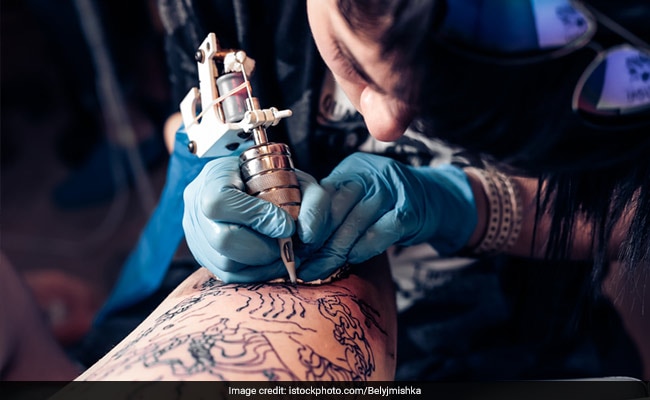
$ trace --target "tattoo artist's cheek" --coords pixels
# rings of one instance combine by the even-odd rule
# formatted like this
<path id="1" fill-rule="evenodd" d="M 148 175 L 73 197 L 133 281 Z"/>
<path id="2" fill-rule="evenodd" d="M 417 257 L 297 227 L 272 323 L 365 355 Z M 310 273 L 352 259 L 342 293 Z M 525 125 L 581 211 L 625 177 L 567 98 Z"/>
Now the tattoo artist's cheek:
<path id="1" fill-rule="evenodd" d="M 378 140 L 388 142 L 396 140 L 404 134 L 408 124 L 402 116 L 396 114 L 397 107 L 391 106 L 390 99 L 368 87 L 361 92 L 359 110 L 363 116 L 367 127 L 371 135 Z"/>

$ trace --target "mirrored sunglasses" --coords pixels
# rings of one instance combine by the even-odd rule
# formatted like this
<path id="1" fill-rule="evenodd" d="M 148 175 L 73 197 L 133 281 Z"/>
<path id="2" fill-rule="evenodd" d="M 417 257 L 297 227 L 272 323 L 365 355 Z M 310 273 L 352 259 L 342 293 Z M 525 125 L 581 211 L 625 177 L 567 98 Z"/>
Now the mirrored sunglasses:
<path id="1" fill-rule="evenodd" d="M 650 45 L 627 30 L 591 6 L 572 0 L 450 0 L 448 4 L 447 14 L 439 32 L 441 42 L 451 50 L 484 62 L 508 65 L 528 64 L 561 57 L 582 48 L 592 48 L 596 55 L 577 82 L 572 101 L 573 110 L 588 122 L 599 125 L 623 125 L 650 124 Z M 622 39 L 615 46 L 606 46 L 594 40 L 599 29 L 603 29 Z"/>

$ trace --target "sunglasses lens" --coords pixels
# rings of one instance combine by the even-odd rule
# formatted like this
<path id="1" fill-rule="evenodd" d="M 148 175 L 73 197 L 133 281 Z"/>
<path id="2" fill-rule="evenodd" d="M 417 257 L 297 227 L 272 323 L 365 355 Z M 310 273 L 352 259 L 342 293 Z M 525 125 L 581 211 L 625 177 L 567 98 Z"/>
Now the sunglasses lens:
<path id="1" fill-rule="evenodd" d="M 583 46 L 595 33 L 595 24 L 591 15 L 587 10 L 569 0 L 533 0 L 523 1 L 501 0 L 486 1 L 466 0 L 449 1 L 447 15 L 441 31 L 445 42 L 478 56 L 491 57 L 502 60 L 515 59 L 536 59 L 542 56 L 550 57 L 563 54 Z"/>
<path id="2" fill-rule="evenodd" d="M 637 49 L 628 45 L 622 45 L 611 49 L 597 57 L 588 67 L 578 83 L 573 100 L 573 108 L 587 118 L 605 120 L 614 118 L 618 121 L 622 117 L 633 117 L 646 116 L 650 111 L 650 52 Z"/>

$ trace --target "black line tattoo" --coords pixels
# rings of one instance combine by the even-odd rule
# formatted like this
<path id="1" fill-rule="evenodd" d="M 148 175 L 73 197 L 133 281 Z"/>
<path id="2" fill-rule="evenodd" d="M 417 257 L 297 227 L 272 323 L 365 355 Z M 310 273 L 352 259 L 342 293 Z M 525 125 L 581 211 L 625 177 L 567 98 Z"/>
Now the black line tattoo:
<path id="1" fill-rule="evenodd" d="M 380 313 L 344 286 L 332 284 L 315 291 L 303 290 L 290 284 L 224 284 L 212 278 L 194 285 L 192 294 L 156 318 L 150 326 L 140 332 L 105 360 L 104 364 L 90 371 L 84 378 L 91 380 L 113 379 L 117 376 L 127 376 L 131 368 L 143 368 L 153 375 L 151 379 L 191 379 L 240 380 L 243 373 L 250 380 L 324 380 L 365 381 L 371 377 L 376 368 L 375 356 L 367 334 L 371 330 L 385 337 L 388 333 L 380 325 Z M 318 338 L 328 334 L 340 347 L 335 349 L 316 348 L 325 341 Z M 287 367 L 290 362 L 301 366 L 300 370 Z M 319 322 L 320 330 L 311 327 L 315 321 Z M 230 309 L 224 309 L 223 301 L 228 301 Z M 322 325 L 331 327 L 323 331 Z M 246 314 L 243 320 L 238 316 Z"/>

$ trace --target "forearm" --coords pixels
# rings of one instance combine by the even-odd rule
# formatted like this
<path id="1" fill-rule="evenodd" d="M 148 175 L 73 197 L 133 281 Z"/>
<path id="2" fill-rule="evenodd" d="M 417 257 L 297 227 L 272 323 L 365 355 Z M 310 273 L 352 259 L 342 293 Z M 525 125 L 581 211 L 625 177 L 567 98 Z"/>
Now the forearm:
<path id="1" fill-rule="evenodd" d="M 549 230 L 546 218 L 536 228 L 535 223 L 535 218 L 537 206 L 536 198 L 537 192 L 537 180 L 526 178 L 511 178 L 519 190 L 522 212 L 521 232 L 513 245 L 508 251 L 509 254 L 528 257 L 530 256 L 537 257 L 543 256 L 546 246 L 546 240 Z M 478 219 L 476 228 L 468 243 L 467 248 L 476 248 L 485 235 L 488 228 L 488 219 L 490 218 L 489 201 L 483 185 L 477 175 L 468 170 L 467 175 L 474 194 L 477 209 Z M 533 253 L 531 255 L 531 245 L 534 239 L 536 243 L 532 248 Z"/>
<path id="2" fill-rule="evenodd" d="M 290 284 L 266 284 L 244 285 L 219 283 L 204 267 L 197 271 L 175 290 L 144 322 L 102 359 L 80 376 L 79 380 L 306 380 L 389 380 L 393 378 L 395 366 L 395 310 L 387 262 L 378 258 L 354 268 L 354 272 L 347 278 L 321 286 L 294 286 Z"/>
<path id="3" fill-rule="evenodd" d="M 546 210 L 536 222 L 536 217 L 538 205 L 538 180 L 533 178 L 517 177 L 509 177 L 520 193 L 520 204 L 522 208 L 522 215 L 521 230 L 517 239 L 514 243 L 505 253 L 525 257 L 544 257 L 549 241 L 551 222 L 551 214 Z M 476 247 L 485 234 L 490 216 L 487 196 L 482 184 L 475 174 L 468 172 L 468 178 L 474 194 L 478 215 L 478 221 L 476 229 L 468 242 L 467 249 Z M 580 214 L 575 220 L 575 224 L 573 228 L 572 241 L 569 254 L 572 259 L 589 259 L 592 254 L 592 225 Z M 616 256 L 624 236 L 624 218 L 616 226 L 609 244 L 611 254 Z"/>

